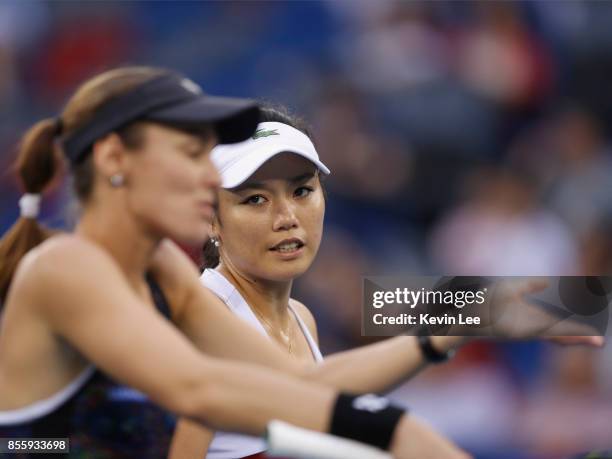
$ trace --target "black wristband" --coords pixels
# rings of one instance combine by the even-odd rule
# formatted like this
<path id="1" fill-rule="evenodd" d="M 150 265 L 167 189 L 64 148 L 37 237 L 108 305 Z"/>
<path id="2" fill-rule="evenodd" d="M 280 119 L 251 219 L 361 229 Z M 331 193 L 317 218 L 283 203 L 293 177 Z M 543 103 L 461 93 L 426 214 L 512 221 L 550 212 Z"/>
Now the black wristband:
<path id="1" fill-rule="evenodd" d="M 433 363 L 439 363 L 444 362 L 450 359 L 454 353 L 453 351 L 441 352 L 433 347 L 430 336 L 420 335 L 417 338 L 419 346 L 424 357 L 428 362 Z"/>
<path id="2" fill-rule="evenodd" d="M 330 429 L 331 434 L 369 444 L 384 450 L 389 448 L 394 432 L 400 419 L 407 411 L 391 405 L 388 399 L 372 394 L 366 394 L 358 397 L 345 394 L 339 394 L 334 409 Z"/>

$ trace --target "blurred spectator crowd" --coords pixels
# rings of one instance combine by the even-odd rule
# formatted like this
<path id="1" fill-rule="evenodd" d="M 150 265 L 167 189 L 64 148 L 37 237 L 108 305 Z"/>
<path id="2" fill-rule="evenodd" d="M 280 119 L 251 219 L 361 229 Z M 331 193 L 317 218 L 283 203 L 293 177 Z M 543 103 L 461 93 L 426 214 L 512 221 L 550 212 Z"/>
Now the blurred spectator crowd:
<path id="1" fill-rule="evenodd" d="M 364 343 L 360 333 L 361 276 L 365 274 L 612 275 L 612 3 L 596 1 L 432 2 L 345 0 L 278 2 L 53 2 L 0 0 L 0 147 L 3 176 L 0 185 L 0 226 L 4 232 L 16 217 L 19 188 L 9 172 L 18 135 L 40 117 L 53 116 L 77 83 L 100 70 L 123 64 L 147 64 L 178 68 L 215 94 L 252 97 L 286 105 L 313 125 L 318 150 L 333 173 L 325 184 L 329 195 L 323 246 L 313 268 L 296 284 L 296 296 L 308 304 L 318 319 L 323 350 L 327 353 Z M 612 352 L 557 348 L 542 343 L 486 344 L 469 345 L 450 365 L 429 370 L 393 394 L 481 458 L 561 458 L 578 451 L 612 446 Z M 53 225 L 64 226 L 67 186 L 59 186 L 44 203 L 45 219 Z"/>

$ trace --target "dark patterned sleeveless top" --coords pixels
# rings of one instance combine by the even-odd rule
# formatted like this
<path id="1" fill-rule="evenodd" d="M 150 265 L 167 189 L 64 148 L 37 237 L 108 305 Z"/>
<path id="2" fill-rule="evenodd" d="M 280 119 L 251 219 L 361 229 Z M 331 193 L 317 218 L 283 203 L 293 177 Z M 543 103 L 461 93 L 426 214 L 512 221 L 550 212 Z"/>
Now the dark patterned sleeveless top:
<path id="1" fill-rule="evenodd" d="M 152 403 L 144 394 L 114 381 L 97 368 L 89 367 L 65 389 L 50 398 L 15 411 L 0 411 L 0 438 L 69 438 L 70 453 L 64 454 L 34 454 L 33 458 L 41 459 L 45 457 L 56 459 L 63 457 L 73 459 L 117 459 L 138 458 L 157 459 L 166 458 L 175 424 L 175 417 Z M 157 310 L 170 321 L 170 309 L 161 289 L 151 276 L 146 276 Z M 20 459 L 30 456 L 23 453 L 5 456 Z"/>

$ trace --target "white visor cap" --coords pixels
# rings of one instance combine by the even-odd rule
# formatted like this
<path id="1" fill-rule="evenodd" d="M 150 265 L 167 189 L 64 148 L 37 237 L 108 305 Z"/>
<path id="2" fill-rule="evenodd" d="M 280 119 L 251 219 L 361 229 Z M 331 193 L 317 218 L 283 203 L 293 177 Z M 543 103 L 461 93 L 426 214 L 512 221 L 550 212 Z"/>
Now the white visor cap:
<path id="1" fill-rule="evenodd" d="M 264 122 L 259 124 L 255 133 L 250 139 L 239 143 L 219 145 L 212 150 L 211 159 L 221 175 L 223 188 L 233 188 L 242 184 L 262 166 L 268 160 L 279 153 L 288 152 L 297 154 L 309 160 L 316 165 L 319 170 L 325 174 L 329 174 L 330 170 L 320 161 L 318 154 L 311 140 L 302 132 L 286 124 L 277 122 Z"/>

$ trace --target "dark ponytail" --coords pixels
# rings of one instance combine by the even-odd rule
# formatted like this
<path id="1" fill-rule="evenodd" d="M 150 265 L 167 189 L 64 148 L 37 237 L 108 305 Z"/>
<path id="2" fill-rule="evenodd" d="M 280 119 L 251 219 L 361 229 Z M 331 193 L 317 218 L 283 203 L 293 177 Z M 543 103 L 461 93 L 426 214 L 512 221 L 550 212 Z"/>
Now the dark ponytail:
<path id="1" fill-rule="evenodd" d="M 21 142 L 15 167 L 24 192 L 31 194 L 40 194 L 49 186 L 61 166 L 62 162 L 60 155 L 55 146 L 55 138 L 57 131 L 57 123 L 55 119 L 46 119 L 39 122 L 27 131 Z M 35 218 L 28 218 L 20 216 L 16 222 L 4 235 L 0 241 L 0 305 L 4 303 L 15 270 L 22 257 L 30 250 L 52 235 L 52 231 L 40 225 Z"/>
<path id="2" fill-rule="evenodd" d="M 95 116 L 96 112 L 110 100 L 153 78 L 166 73 L 166 70 L 152 67 L 126 67 L 111 70 L 95 76 L 82 84 L 69 100 L 61 114 L 61 122 L 57 119 L 46 119 L 33 126 L 24 136 L 20 147 L 16 164 L 16 169 L 25 193 L 40 194 L 50 185 L 63 163 L 63 154 L 60 147 L 56 146 L 56 138 L 60 135 L 69 135 L 80 128 Z M 26 253 L 52 235 L 53 231 L 39 225 L 34 218 L 20 217 L 10 230 L 0 239 L 0 304 L 5 302 L 10 283 L 18 263 Z M 91 155 L 86 159 L 77 165 L 73 165 L 70 170 L 76 195 L 81 203 L 87 203 L 92 193 L 94 178 L 94 169 Z M 121 128 L 117 131 L 127 146 L 135 146 L 141 137 L 139 134 L 140 126 L 137 122 Z"/>
<path id="3" fill-rule="evenodd" d="M 214 268 L 218 266 L 220 260 L 220 256 L 218 248 L 215 244 L 213 240 L 209 238 L 205 243 L 203 247 L 202 254 L 202 262 L 201 271 Z"/>

